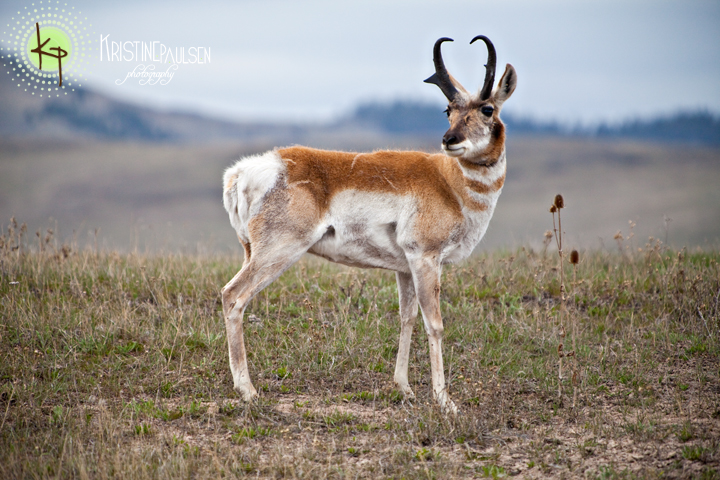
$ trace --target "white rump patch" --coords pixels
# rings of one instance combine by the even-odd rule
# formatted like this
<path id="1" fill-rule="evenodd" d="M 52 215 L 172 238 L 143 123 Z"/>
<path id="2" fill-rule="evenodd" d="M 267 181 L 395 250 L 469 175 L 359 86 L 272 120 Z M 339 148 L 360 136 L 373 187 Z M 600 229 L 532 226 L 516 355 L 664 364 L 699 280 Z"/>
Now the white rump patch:
<path id="1" fill-rule="evenodd" d="M 232 166 L 225 170 L 223 177 L 223 186 L 224 190 L 223 201 L 225 208 L 229 215 L 231 224 L 242 240 L 248 242 L 248 234 L 247 225 L 251 217 L 255 215 L 260 208 L 262 199 L 269 190 L 276 184 L 278 177 L 286 171 L 285 165 L 277 151 L 273 150 L 262 154 L 242 158 Z"/>

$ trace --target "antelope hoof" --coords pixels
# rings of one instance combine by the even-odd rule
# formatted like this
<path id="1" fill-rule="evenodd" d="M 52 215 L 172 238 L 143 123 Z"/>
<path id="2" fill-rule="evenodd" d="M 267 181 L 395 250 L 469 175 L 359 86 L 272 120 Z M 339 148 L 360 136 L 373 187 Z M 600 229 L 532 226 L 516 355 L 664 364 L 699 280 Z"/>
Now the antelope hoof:
<path id="1" fill-rule="evenodd" d="M 237 393 L 239 393 L 244 401 L 249 403 L 258 398 L 258 394 L 256 390 L 252 384 L 244 385 L 235 386 L 234 388 Z"/>
<path id="2" fill-rule="evenodd" d="M 404 400 L 409 400 L 407 401 L 415 400 L 415 395 L 413 391 L 410 387 L 410 386 L 406 384 L 404 385 L 397 384 L 397 385 L 399 389 L 402 393 L 404 397 Z"/>
<path id="3" fill-rule="evenodd" d="M 458 415 L 459 411 L 457 407 L 452 400 L 448 399 L 447 399 L 444 405 L 441 406 L 443 412 L 447 414 L 448 413 L 454 415 Z"/>
<path id="4" fill-rule="evenodd" d="M 441 392 L 436 394 L 436 398 L 440 406 L 442 411 L 446 414 L 450 413 L 451 414 L 456 415 L 460 412 L 454 402 L 450 399 L 446 391 L 444 390 Z"/>

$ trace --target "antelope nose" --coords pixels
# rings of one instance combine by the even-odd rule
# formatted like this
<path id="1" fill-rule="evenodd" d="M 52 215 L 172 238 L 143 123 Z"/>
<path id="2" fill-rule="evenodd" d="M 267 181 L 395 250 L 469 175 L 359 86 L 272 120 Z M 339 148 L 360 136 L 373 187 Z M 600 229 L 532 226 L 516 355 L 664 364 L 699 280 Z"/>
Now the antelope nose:
<path id="1" fill-rule="evenodd" d="M 442 141 L 444 145 L 449 146 L 458 143 L 458 138 L 453 134 L 445 134 Z"/>

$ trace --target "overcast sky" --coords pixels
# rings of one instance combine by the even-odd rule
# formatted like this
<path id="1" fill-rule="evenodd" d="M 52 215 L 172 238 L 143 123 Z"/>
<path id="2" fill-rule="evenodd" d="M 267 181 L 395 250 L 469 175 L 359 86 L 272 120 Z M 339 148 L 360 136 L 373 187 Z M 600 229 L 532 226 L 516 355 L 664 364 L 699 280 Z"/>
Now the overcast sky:
<path id="1" fill-rule="evenodd" d="M 498 52 L 498 79 L 506 62 L 512 63 L 518 72 L 518 88 L 505 109 L 517 114 L 568 122 L 594 123 L 701 108 L 720 113 L 720 0 L 495 0 L 491 1 L 371 0 L 356 1 L 320 0 L 169 1 L 129 0 L 113 2 L 59 0 L 87 16 L 96 52 L 102 34 L 110 41 L 160 42 L 173 48 L 207 47 L 211 51 L 210 64 L 180 65 L 168 85 L 138 85 L 138 79 L 115 85 L 142 61 L 94 62 L 85 85 L 118 97 L 170 109 L 181 109 L 243 120 L 327 120 L 346 113 L 361 100 L 417 99 L 440 103 L 445 99 L 437 87 L 421 82 L 432 73 L 432 46 L 437 37 L 448 36 L 456 40 L 443 45 L 447 69 L 469 89 L 476 89 L 482 80 L 486 51 L 482 43 L 468 44 L 477 33 L 492 38 Z M 24 7 L 55 6 L 58 0 L 3 0 L 0 9 L 3 29 Z"/>

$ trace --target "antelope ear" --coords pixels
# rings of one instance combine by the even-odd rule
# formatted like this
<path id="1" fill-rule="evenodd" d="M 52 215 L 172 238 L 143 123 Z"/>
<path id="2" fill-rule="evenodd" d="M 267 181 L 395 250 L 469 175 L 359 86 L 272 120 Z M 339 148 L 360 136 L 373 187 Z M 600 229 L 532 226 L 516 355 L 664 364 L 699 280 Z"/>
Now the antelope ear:
<path id="1" fill-rule="evenodd" d="M 515 69 L 511 64 L 507 64 L 505 71 L 496 88 L 493 94 L 493 99 L 498 107 L 502 105 L 513 93 L 517 85 L 517 75 Z"/>

